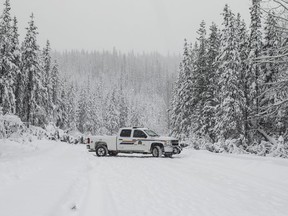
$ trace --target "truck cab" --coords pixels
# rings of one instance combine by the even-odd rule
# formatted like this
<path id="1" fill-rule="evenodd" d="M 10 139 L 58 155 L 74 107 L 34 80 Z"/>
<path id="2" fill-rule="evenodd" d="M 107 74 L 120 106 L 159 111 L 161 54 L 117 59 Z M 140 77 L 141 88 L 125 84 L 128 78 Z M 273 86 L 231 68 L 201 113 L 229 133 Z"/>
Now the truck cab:
<path id="1" fill-rule="evenodd" d="M 180 154 L 182 150 L 177 139 L 170 137 L 164 137 L 160 136 L 156 133 L 148 128 L 136 127 L 129 127 L 127 128 L 121 128 L 116 136 L 101 136 L 89 137 L 90 141 L 91 142 L 87 144 L 87 148 L 91 151 L 96 151 L 96 156 L 104 156 L 108 155 L 115 156 L 119 153 L 136 153 L 151 154 L 155 157 L 160 157 L 163 155 L 167 157 L 172 157 L 173 154 Z"/>

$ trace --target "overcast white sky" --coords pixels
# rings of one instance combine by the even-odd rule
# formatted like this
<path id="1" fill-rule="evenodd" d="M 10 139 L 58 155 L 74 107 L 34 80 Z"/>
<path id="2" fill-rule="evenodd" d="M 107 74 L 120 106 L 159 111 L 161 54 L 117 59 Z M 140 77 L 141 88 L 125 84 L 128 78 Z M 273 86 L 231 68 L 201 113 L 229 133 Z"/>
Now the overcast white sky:
<path id="1" fill-rule="evenodd" d="M 235 13 L 240 12 L 243 18 L 249 22 L 249 8 L 251 4 L 251 0 L 11 0 L 12 14 L 17 16 L 19 23 L 19 31 L 22 38 L 25 34 L 25 28 L 32 12 L 35 14 L 35 21 L 39 31 L 38 40 L 41 47 L 48 38 L 51 42 L 52 48 L 57 50 L 74 49 L 101 50 L 103 49 L 110 50 L 114 47 L 123 51 L 128 51 L 133 50 L 137 52 L 148 51 L 158 51 L 162 53 L 182 53 L 183 39 L 187 38 L 191 41 L 195 40 L 197 30 L 202 19 L 210 25 L 213 20 L 218 24 L 222 24 L 222 19 L 221 14 L 224 7 L 225 3 L 229 4 Z"/>

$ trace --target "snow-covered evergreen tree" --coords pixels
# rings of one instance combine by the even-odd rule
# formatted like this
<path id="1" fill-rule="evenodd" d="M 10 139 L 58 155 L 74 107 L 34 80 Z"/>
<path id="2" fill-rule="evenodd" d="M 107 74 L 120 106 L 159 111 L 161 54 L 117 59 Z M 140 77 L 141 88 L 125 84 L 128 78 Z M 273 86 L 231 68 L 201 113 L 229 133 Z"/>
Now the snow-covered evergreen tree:
<path id="1" fill-rule="evenodd" d="M 42 62 L 43 78 L 43 85 L 45 97 L 43 98 L 43 102 L 45 109 L 46 114 L 47 116 L 47 120 L 50 121 L 53 119 L 53 107 L 52 94 L 53 92 L 51 78 L 51 71 L 52 67 L 51 58 L 51 53 L 50 43 L 48 40 L 46 43 L 46 47 L 43 49 L 41 58 Z"/>
<path id="2" fill-rule="evenodd" d="M 106 109 L 105 110 L 104 116 L 105 126 L 107 130 L 110 135 L 113 135 L 117 133 L 119 129 L 119 122 L 120 118 L 119 104 L 117 104 L 117 102 L 118 96 L 115 87 L 107 98 L 105 104 Z"/>
<path id="3" fill-rule="evenodd" d="M 172 134 L 176 136 L 189 136 L 191 124 L 191 115 L 192 115 L 191 111 L 194 107 L 191 106 L 191 101 L 192 79 L 191 81 L 192 73 L 191 54 L 191 50 L 185 38 L 184 44 L 184 48 L 183 59 L 180 65 L 179 70 L 179 76 L 175 87 L 174 94 L 171 111 L 170 113 L 171 121 Z"/>
<path id="4" fill-rule="evenodd" d="M 252 7 L 250 8 L 251 20 L 250 28 L 249 49 L 249 73 L 248 77 L 250 89 L 249 104 L 251 115 L 250 117 L 252 126 L 257 128 L 259 123 L 257 116 L 260 110 L 259 95 L 260 97 L 261 74 L 261 67 L 256 63 L 256 59 L 261 55 L 262 47 L 262 31 L 261 20 L 262 14 L 260 4 L 261 0 L 252 0 Z"/>
<path id="5" fill-rule="evenodd" d="M 57 121 L 58 111 L 57 111 L 59 106 L 60 100 L 60 79 L 58 65 L 55 61 L 52 67 L 51 74 L 51 78 L 50 82 L 51 86 L 51 99 L 53 107 L 53 122 L 55 122 Z"/>
<path id="6" fill-rule="evenodd" d="M 120 114 L 119 119 L 119 126 L 120 128 L 123 127 L 127 126 L 128 112 L 127 102 L 125 97 L 124 94 L 122 87 L 120 89 L 118 101 L 119 105 L 119 110 Z"/>
<path id="7" fill-rule="evenodd" d="M 64 78 L 59 78 L 58 82 L 57 80 L 57 85 L 58 85 L 55 90 L 58 92 L 54 95 L 56 95 L 56 99 L 55 104 L 57 105 L 54 105 L 56 109 L 55 108 L 56 114 L 55 112 L 56 122 L 56 126 L 60 127 L 62 129 L 67 129 L 68 121 L 67 106 L 68 102 L 67 93 L 67 89 L 68 83 L 66 79 Z M 53 69 L 58 68 L 56 67 L 58 66 L 54 65 Z M 56 73 L 57 75 L 57 71 L 52 73 Z"/>
<path id="8" fill-rule="evenodd" d="M 71 130 L 72 131 L 76 131 L 77 129 L 77 112 L 78 106 L 77 108 L 78 99 L 76 91 L 76 88 L 74 83 L 72 83 L 68 86 L 67 93 L 67 104 L 64 106 L 66 106 L 67 114 L 67 129 Z"/>
<path id="9" fill-rule="evenodd" d="M 249 114 L 250 109 L 249 105 L 250 97 L 250 83 L 249 77 L 250 79 L 248 67 L 249 68 L 248 56 L 249 54 L 249 41 L 247 28 L 244 20 L 242 20 L 240 15 L 238 12 L 236 22 L 236 32 L 237 30 L 236 37 L 237 43 L 239 44 L 238 49 L 240 56 L 240 68 L 239 70 L 240 74 L 239 81 L 239 88 L 241 88 L 243 92 L 244 98 L 243 97 L 244 103 L 242 104 L 242 108 L 243 124 L 244 122 L 243 129 L 243 139 L 245 140 L 249 140 L 249 123 L 248 119 L 250 115 Z"/>
<path id="10" fill-rule="evenodd" d="M 11 49 L 13 56 L 13 62 L 15 66 L 15 84 L 14 88 L 15 94 L 15 111 L 18 116 L 22 118 L 23 116 L 23 104 L 24 92 L 26 76 L 24 75 L 26 74 L 21 71 L 21 53 L 19 39 L 18 28 L 17 24 L 18 22 L 16 17 L 15 16 L 13 20 L 12 35 L 12 49 Z"/>
<path id="11" fill-rule="evenodd" d="M 218 58 L 219 64 L 218 74 L 219 78 L 218 84 L 220 88 L 218 96 L 219 103 L 216 108 L 216 120 L 217 120 L 215 129 L 217 134 L 219 134 L 219 138 L 223 138 L 227 139 L 232 138 L 238 138 L 243 132 L 243 123 L 242 108 L 244 104 L 244 94 L 240 86 L 241 69 L 239 48 L 239 44 L 237 40 L 236 34 L 238 33 L 236 30 L 236 21 L 235 16 L 226 4 L 223 14 L 224 18 L 221 42 L 221 49 L 220 54 Z"/>
<path id="12" fill-rule="evenodd" d="M 41 112 L 41 99 L 41 95 L 38 95 L 39 91 L 42 87 L 41 73 L 41 69 L 39 61 L 39 48 L 36 37 L 38 33 L 34 22 L 34 18 L 33 13 L 30 18 L 29 25 L 27 29 L 27 33 L 22 46 L 22 72 L 27 76 L 26 85 L 24 91 L 23 111 L 24 117 L 23 115 L 23 120 L 33 125 L 39 124 L 37 117 L 36 112 Z"/>
<path id="13" fill-rule="evenodd" d="M 205 85 L 205 89 L 202 94 L 203 106 L 202 111 L 200 115 L 201 123 L 201 134 L 206 135 L 212 140 L 215 141 L 215 135 L 213 132 L 215 125 L 215 107 L 217 103 L 217 91 L 218 87 L 217 82 L 218 79 L 216 71 L 218 70 L 218 64 L 216 61 L 216 59 L 219 54 L 220 40 L 220 34 L 218 29 L 215 23 L 212 23 L 210 30 L 210 34 L 207 40 L 207 60 L 205 63 L 206 70 L 205 71 L 204 81 Z"/>
<path id="14" fill-rule="evenodd" d="M 273 12 L 269 13 L 266 19 L 264 30 L 264 41 L 263 46 L 262 57 L 264 61 L 261 67 L 263 73 L 261 78 L 262 82 L 261 90 L 262 94 L 260 98 L 260 105 L 261 121 L 260 123 L 262 127 L 267 132 L 274 132 L 280 133 L 282 128 L 282 132 L 284 133 L 283 129 L 282 124 L 285 124 L 285 120 L 280 117 L 279 113 L 283 112 L 285 109 L 277 113 L 276 116 L 272 114 L 275 109 L 269 110 L 269 109 L 273 104 L 278 102 L 281 98 L 282 92 L 279 88 L 278 82 L 281 78 L 279 74 L 280 64 L 272 59 L 273 57 L 281 54 L 281 33 L 277 29 L 277 20 Z M 271 124 L 272 121 L 275 124 Z"/>
<path id="15" fill-rule="evenodd" d="M 198 116 L 193 120 L 194 123 L 192 127 L 193 131 L 197 131 L 201 134 L 205 133 L 205 116 L 203 119 L 204 109 L 204 105 L 208 96 L 207 91 L 208 93 L 208 80 L 209 72 L 207 63 L 208 59 L 208 42 L 206 36 L 207 33 L 206 28 L 206 22 L 202 21 L 199 29 L 197 32 L 199 36 L 198 36 L 197 40 L 198 44 L 198 48 L 196 51 L 193 73 L 191 85 L 192 92 L 193 109 L 191 109 L 194 116 Z"/>
<path id="16" fill-rule="evenodd" d="M 15 103 L 15 96 L 14 92 L 15 79 L 18 68 L 14 63 L 13 52 L 13 45 L 12 36 L 13 32 L 12 23 L 12 19 L 10 13 L 11 8 L 10 5 L 10 0 L 5 0 L 4 6 L 4 10 L 1 16 L 0 21 L 0 105 L 4 114 L 7 113 L 15 113 L 16 106 Z"/>

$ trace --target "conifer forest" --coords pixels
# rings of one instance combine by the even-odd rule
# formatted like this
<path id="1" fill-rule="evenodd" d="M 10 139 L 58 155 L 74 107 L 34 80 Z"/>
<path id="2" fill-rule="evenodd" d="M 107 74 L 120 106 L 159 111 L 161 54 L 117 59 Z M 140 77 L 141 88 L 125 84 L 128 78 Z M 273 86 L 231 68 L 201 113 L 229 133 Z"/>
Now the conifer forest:
<path id="1" fill-rule="evenodd" d="M 222 23 L 208 23 L 201 21 L 196 41 L 184 40 L 183 54 L 169 54 L 165 55 L 154 52 L 137 53 L 133 51 L 125 53 L 115 48 L 110 51 L 87 51 L 83 50 L 57 51 L 48 40 L 44 47 L 40 47 L 37 40 L 38 31 L 36 18 L 33 14 L 27 18 L 26 34 L 23 41 L 20 41 L 17 18 L 11 15 L 12 7 L 9 0 L 4 0 L 0 19 L 0 133 L 4 138 L 9 123 L 1 121 L 6 116 L 17 116 L 27 127 L 34 126 L 44 129 L 52 125 L 66 132 L 77 131 L 82 134 L 103 135 L 112 135 L 117 133 L 119 128 L 126 126 L 145 126 L 161 133 L 172 135 L 196 149 L 203 149 L 218 153 L 246 153 L 264 156 L 288 157 L 288 26 L 288 2 L 284 0 L 273 0 L 269 1 L 251 0 L 250 21 L 244 21 L 240 14 L 234 13 L 228 5 L 223 5 Z"/>

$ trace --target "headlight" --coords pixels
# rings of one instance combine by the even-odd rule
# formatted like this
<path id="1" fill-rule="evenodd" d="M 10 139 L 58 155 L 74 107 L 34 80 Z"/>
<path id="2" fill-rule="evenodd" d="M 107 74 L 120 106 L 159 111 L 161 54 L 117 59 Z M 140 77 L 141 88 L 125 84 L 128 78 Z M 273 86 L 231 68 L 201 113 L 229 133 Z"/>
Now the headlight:
<path id="1" fill-rule="evenodd" d="M 172 145 L 172 141 L 170 140 L 166 141 L 164 141 L 164 143 L 167 147 L 168 146 Z"/>

